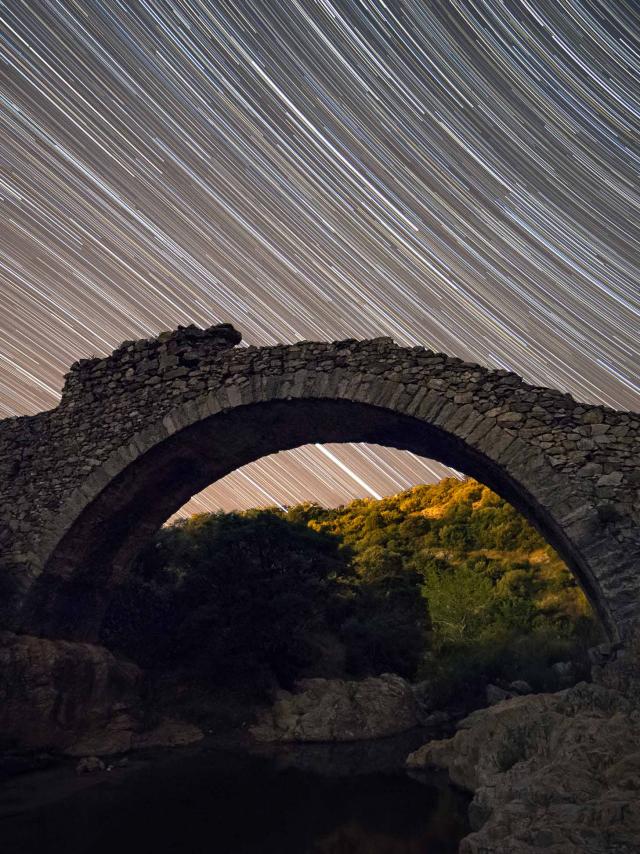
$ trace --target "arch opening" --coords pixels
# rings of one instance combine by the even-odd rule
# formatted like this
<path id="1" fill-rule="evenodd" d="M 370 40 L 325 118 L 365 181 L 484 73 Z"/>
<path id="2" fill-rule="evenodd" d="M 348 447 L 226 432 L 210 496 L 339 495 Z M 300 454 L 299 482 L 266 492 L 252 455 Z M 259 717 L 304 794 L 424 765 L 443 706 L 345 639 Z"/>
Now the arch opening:
<path id="1" fill-rule="evenodd" d="M 548 507 L 536 498 L 526 483 L 515 478 L 506 468 L 456 435 L 424 420 L 372 404 L 340 399 L 280 399 L 240 405 L 201 419 L 163 439 L 136 456 L 67 525 L 48 554 L 21 616 L 21 630 L 48 636 L 82 640 L 96 640 L 111 593 L 124 578 L 139 552 L 158 530 L 191 497 L 229 473 L 267 455 L 312 443 L 366 442 L 407 451 L 448 465 L 483 483 L 515 507 L 553 547 L 574 574 L 607 632 L 616 637 L 616 627 L 587 562 Z"/>

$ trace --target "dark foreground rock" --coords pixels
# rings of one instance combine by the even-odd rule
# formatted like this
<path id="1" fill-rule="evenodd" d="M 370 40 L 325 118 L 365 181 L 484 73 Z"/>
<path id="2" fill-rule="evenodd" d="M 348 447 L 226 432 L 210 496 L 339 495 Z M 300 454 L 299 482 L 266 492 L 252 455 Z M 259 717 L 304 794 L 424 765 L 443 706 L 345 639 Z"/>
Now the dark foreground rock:
<path id="1" fill-rule="evenodd" d="M 79 761 L 75 769 L 77 774 L 89 774 L 104 771 L 106 766 L 100 758 L 96 756 L 87 756 Z"/>
<path id="2" fill-rule="evenodd" d="M 460 854 L 530 854 L 543 851 L 547 854 L 636 854 L 640 849 L 640 709 L 629 697 L 604 685 L 582 683 L 558 693 L 520 696 L 477 711 L 459 723 L 454 738 L 429 742 L 407 758 L 411 768 L 436 767 L 446 769 L 454 783 L 475 793 L 469 816 L 475 831 L 461 843 Z"/>
<path id="3" fill-rule="evenodd" d="M 6 632 L 0 632 L 0 731 L 4 748 L 45 749 L 76 757 L 98 757 L 127 752 L 132 749 L 190 744 L 201 739 L 204 735 L 198 726 L 175 718 L 158 717 L 151 726 L 146 724 L 142 699 L 143 673 L 134 663 L 116 657 L 106 648 L 94 644 L 45 639 Z"/>
<path id="4" fill-rule="evenodd" d="M 135 664 L 117 658 L 105 648 L 93 644 L 44 639 L 26 635 L 0 632 L 0 731 L 4 743 L 27 747 L 66 750 L 88 731 L 122 730 L 125 725 L 131 728 L 135 711 L 138 707 L 142 673 Z"/>
<path id="5" fill-rule="evenodd" d="M 408 730 L 418 724 L 416 703 L 411 684 L 395 674 L 384 674 L 359 681 L 348 681 L 337 679 L 309 679 L 298 682 L 296 693 L 281 691 L 272 707 L 262 712 L 250 733 L 259 741 L 351 741 L 388 736 Z"/>
<path id="6" fill-rule="evenodd" d="M 133 750 L 160 747 L 180 747 L 200 741 L 204 736 L 202 729 L 193 723 L 173 718 L 165 718 L 151 728 L 142 728 L 126 714 L 113 719 L 106 727 L 92 730 L 84 734 L 67 747 L 64 751 L 69 756 L 108 756 Z"/>

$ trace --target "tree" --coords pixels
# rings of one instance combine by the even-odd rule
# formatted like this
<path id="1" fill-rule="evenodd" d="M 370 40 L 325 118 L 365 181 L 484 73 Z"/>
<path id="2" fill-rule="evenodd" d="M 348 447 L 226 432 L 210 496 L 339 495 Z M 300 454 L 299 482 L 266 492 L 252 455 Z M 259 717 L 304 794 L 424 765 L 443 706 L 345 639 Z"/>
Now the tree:
<path id="1" fill-rule="evenodd" d="M 432 566 L 425 570 L 423 592 L 428 604 L 429 612 L 434 629 L 442 640 L 457 643 L 467 641 L 477 635 L 490 613 L 494 600 L 494 588 L 489 579 L 463 564 L 442 570 Z"/>

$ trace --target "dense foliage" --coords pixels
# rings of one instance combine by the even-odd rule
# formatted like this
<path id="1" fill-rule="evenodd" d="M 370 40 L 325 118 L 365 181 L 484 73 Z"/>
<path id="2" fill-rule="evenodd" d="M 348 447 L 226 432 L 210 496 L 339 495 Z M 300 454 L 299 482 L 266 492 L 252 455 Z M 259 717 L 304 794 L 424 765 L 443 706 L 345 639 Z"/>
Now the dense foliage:
<path id="1" fill-rule="evenodd" d="M 541 687 L 554 687 L 548 666 L 556 660 L 583 658 L 587 648 L 602 638 L 586 598 L 557 554 L 513 507 L 477 481 L 448 478 L 435 485 L 419 486 L 383 500 L 358 500 L 341 509 L 327 510 L 311 505 L 289 511 L 296 518 L 306 517 L 311 528 L 336 534 L 353 550 L 354 567 L 370 566 L 381 555 L 422 579 L 422 592 L 432 625 L 418 674 L 440 683 L 445 696 L 459 689 L 470 690 L 488 680 L 524 678 Z"/>
<path id="2" fill-rule="evenodd" d="M 272 674 L 283 683 L 312 667 L 318 658 L 321 639 L 328 629 L 327 605 L 334 599 L 335 579 L 348 568 L 336 538 L 315 531 L 305 525 L 291 524 L 277 513 L 268 510 L 237 514 L 202 514 L 163 528 L 143 555 L 129 582 L 119 589 L 106 617 L 103 640 L 111 645 L 124 650 L 146 666 L 189 663 L 214 681 L 225 683 L 236 678 L 259 681 Z"/>
<path id="3" fill-rule="evenodd" d="M 510 505 L 475 481 L 448 479 L 431 486 L 420 486 L 383 500 L 358 500 L 334 510 L 307 503 L 282 511 L 275 509 L 199 515 L 165 527 L 142 556 L 139 565 L 113 601 L 105 623 L 104 640 L 149 666 L 189 662 L 214 683 L 247 678 L 257 683 L 274 677 L 284 685 L 303 674 L 356 675 L 394 671 L 409 677 L 427 677 L 440 685 L 443 701 L 457 691 L 467 692 L 488 679 L 524 677 L 543 687 L 551 661 L 575 656 L 598 639 L 598 629 L 583 594 L 558 556 Z"/>

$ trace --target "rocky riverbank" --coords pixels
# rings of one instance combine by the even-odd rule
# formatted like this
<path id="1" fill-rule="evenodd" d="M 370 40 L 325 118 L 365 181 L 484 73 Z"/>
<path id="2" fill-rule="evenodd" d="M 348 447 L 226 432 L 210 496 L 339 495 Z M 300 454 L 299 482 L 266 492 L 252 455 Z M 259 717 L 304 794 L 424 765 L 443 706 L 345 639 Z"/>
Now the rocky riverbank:
<path id="1" fill-rule="evenodd" d="M 419 725 L 441 725 L 433 734 L 451 733 L 456 712 L 434 711 L 427 684 L 413 685 L 393 673 L 361 680 L 303 679 L 290 691 L 277 691 L 270 706 L 256 704 L 256 697 L 221 697 L 205 692 L 200 698 L 187 676 L 174 674 L 149 686 L 141 669 L 96 645 L 46 640 L 4 632 L 0 636 L 0 722 L 5 744 L 31 749 L 32 753 L 5 753 L 0 773 L 43 768 L 58 758 L 82 772 L 104 772 L 124 766 L 120 757 L 132 750 L 194 744 L 204 738 L 204 730 L 243 749 L 259 744 L 322 742 L 328 763 L 327 743 L 371 741 L 373 755 L 382 743 L 373 741 L 403 732 L 412 738 L 407 750 L 416 747 L 412 734 Z M 487 686 L 487 706 L 461 719 L 452 738 L 432 740 L 410 754 L 407 764 L 411 770 L 434 768 L 447 771 L 453 784 L 474 794 L 469 813 L 473 832 L 461 843 L 460 854 L 632 854 L 640 849 L 640 642 L 636 638 L 623 651 L 608 647 L 594 651 L 593 683 L 583 682 L 556 693 L 533 694 L 526 683 L 515 682 L 503 687 Z"/>
<path id="2" fill-rule="evenodd" d="M 598 854 L 632 854 L 640 850 L 640 701 L 637 641 L 626 650 L 626 655 L 604 667 L 594 667 L 595 683 L 582 683 L 557 693 L 516 697 L 476 711 L 458 723 L 456 734 L 452 738 L 429 742 L 409 756 L 407 763 L 411 769 L 446 768 L 453 783 L 475 794 L 470 809 L 470 819 L 474 832 L 461 843 L 460 854 Z"/>

